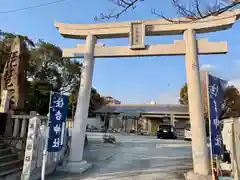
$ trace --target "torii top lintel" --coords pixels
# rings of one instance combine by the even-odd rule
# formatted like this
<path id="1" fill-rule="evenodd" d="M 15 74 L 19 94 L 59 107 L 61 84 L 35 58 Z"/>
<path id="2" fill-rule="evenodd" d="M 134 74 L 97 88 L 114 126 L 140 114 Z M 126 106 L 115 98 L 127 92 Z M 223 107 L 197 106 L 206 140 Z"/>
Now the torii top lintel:
<path id="1" fill-rule="evenodd" d="M 141 25 L 144 29 L 145 36 L 161 35 L 165 35 L 182 34 L 186 29 L 190 28 L 194 29 L 198 33 L 202 33 L 213 32 L 230 28 L 236 21 L 240 16 L 240 9 L 234 9 L 236 10 L 226 12 L 221 14 L 217 16 L 211 16 L 207 18 L 199 20 L 192 22 L 186 22 L 176 23 L 170 22 L 164 19 L 154 20 L 146 20 L 131 22 L 108 23 L 98 24 L 73 24 L 57 23 L 54 25 L 58 28 L 61 35 L 67 38 L 81 39 L 85 39 L 88 34 L 94 34 L 98 39 L 117 38 L 124 38 L 129 37 L 133 24 L 137 24 Z M 173 21 L 177 21 L 180 19 L 173 19 Z M 182 18 L 181 21 L 187 20 Z"/>

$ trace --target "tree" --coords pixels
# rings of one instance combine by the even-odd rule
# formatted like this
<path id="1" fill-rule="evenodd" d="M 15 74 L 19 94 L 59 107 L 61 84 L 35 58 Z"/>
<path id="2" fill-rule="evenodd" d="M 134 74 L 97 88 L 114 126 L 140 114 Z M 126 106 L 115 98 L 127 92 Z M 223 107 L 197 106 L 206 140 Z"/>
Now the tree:
<path id="1" fill-rule="evenodd" d="M 27 89 L 26 96 L 27 94 L 26 99 L 24 107 L 24 109 L 20 110 L 26 113 L 27 113 L 30 111 L 36 111 L 41 115 L 47 115 L 49 110 L 49 101 L 50 93 L 49 89 L 53 89 L 52 85 L 46 82 L 42 81 L 27 81 L 27 86 L 26 91 Z M 45 90 L 44 91 L 42 87 L 44 87 Z"/>
<path id="2" fill-rule="evenodd" d="M 62 92 L 65 93 L 70 93 L 75 86 L 80 83 L 80 78 L 82 65 L 81 63 L 75 60 L 67 59 L 63 59 L 62 56 L 62 52 L 60 48 L 50 43 L 45 42 L 41 40 L 37 43 L 36 49 L 35 47 L 31 52 L 31 56 L 29 64 L 28 73 L 28 78 L 32 79 L 33 80 L 38 80 L 38 81 L 43 79 L 53 85 L 55 90 L 57 89 Z"/>
<path id="3" fill-rule="evenodd" d="M 98 109 L 103 105 L 105 104 L 104 99 L 97 91 L 95 88 L 92 88 L 91 91 L 90 99 L 89 110 L 89 116 L 92 116 L 94 111 Z M 75 109 L 77 105 L 78 94 L 78 90 L 79 86 L 77 87 L 76 85 L 76 87 L 72 92 L 69 98 L 69 102 L 70 110 L 69 112 L 73 118 L 75 110 Z"/>
<path id="4" fill-rule="evenodd" d="M 60 48 L 52 44 L 45 42 L 41 40 L 37 44 L 36 48 L 31 52 L 31 62 L 30 62 L 28 78 L 31 78 L 38 87 L 40 91 L 48 90 L 57 91 L 70 94 L 69 105 L 69 115 L 73 116 L 76 108 L 79 88 L 82 68 L 82 64 L 76 60 L 66 59 L 62 58 L 62 52 Z M 91 113 L 102 105 L 102 100 L 100 95 L 96 89 L 92 88 L 89 109 L 89 115 Z M 46 106 L 48 106 L 47 101 L 44 101 Z M 50 96 L 49 95 L 45 93 L 46 96 Z M 44 80 L 44 82 L 40 81 Z"/>
<path id="5" fill-rule="evenodd" d="M 240 94 L 238 90 L 238 89 L 233 86 L 229 86 L 226 90 L 224 96 L 223 106 L 222 113 L 220 117 L 221 118 L 239 117 L 240 115 Z M 184 84 L 180 91 L 180 98 L 179 100 L 180 104 L 184 105 L 188 105 L 188 99 L 187 88 L 187 84 Z M 204 113 L 205 119 L 208 119 L 208 106 L 207 97 L 206 100 L 203 100 L 204 104 Z M 205 95 L 202 96 L 206 96 L 206 93 Z M 205 92 L 207 92 L 206 89 Z M 207 88 L 202 88 L 205 89 Z M 203 85 L 202 87 L 204 87 Z"/>
<path id="6" fill-rule="evenodd" d="M 225 92 L 224 99 L 224 106 L 221 117 L 223 118 L 236 117 L 240 117 L 240 94 L 238 90 L 238 89 L 233 86 L 229 86 L 226 90 Z"/>
<path id="7" fill-rule="evenodd" d="M 170 0 L 170 1 L 175 8 L 179 17 L 184 17 L 189 21 L 193 21 L 209 17 L 210 16 L 216 16 L 225 12 L 232 9 L 237 8 L 240 6 L 240 0 L 208 0 L 205 2 L 202 0 Z M 103 19 L 118 18 L 126 12 L 131 9 L 135 9 L 139 3 L 144 3 L 147 1 L 141 0 L 108 0 L 111 1 L 115 6 L 119 7 L 117 8 L 111 9 L 109 13 L 105 14 L 106 13 L 101 13 L 100 16 L 96 16 L 95 19 Z M 173 21 L 171 19 L 167 18 L 156 10 L 157 9 L 153 9 L 149 11 L 155 15 L 162 17 L 169 21 Z"/>
<path id="8" fill-rule="evenodd" d="M 224 95 L 223 106 L 222 111 L 220 117 L 220 119 L 222 119 L 234 117 L 240 117 L 240 94 L 238 90 L 238 89 L 233 86 L 228 86 L 230 87 L 227 87 Z M 205 124 L 207 138 L 209 135 L 209 126 L 208 111 L 208 107 L 207 88 L 206 84 L 203 81 L 202 83 L 202 87 L 204 108 L 204 112 Z M 179 100 L 180 104 L 184 105 L 188 105 L 188 97 L 187 90 L 187 86 L 186 82 L 182 88 L 181 87 L 180 94 L 180 98 Z"/>
<path id="9" fill-rule="evenodd" d="M 32 110 L 36 111 L 42 115 L 46 115 L 49 110 L 49 103 L 50 91 L 52 91 L 70 94 L 69 109 L 74 111 L 76 106 L 82 68 L 82 64 L 78 60 L 66 59 L 62 58 L 62 53 L 61 49 L 53 44 L 40 40 L 36 42 L 31 41 L 27 36 L 18 35 L 10 33 L 7 33 L 0 31 L 0 55 L 1 65 L 0 69 L 1 73 L 3 70 L 10 51 L 12 40 L 17 36 L 21 38 L 25 42 L 25 46 L 27 54 L 24 59 L 26 60 L 25 68 L 26 72 L 26 98 L 24 108 L 20 111 L 28 112 Z M 92 90 L 90 104 L 90 113 L 100 107 L 103 103 L 102 99 L 100 95 L 94 87 Z"/>
<path id="10" fill-rule="evenodd" d="M 93 89 L 92 87 L 90 99 L 89 112 L 90 115 L 93 115 L 93 112 L 98 109 L 103 105 L 104 105 L 104 98 L 102 97 L 101 96 L 94 87 Z"/>
<path id="11" fill-rule="evenodd" d="M 75 83 L 74 79 L 80 79 L 81 67 L 80 63 L 77 64 L 78 69 L 71 68 L 77 63 L 75 61 L 65 60 L 62 57 L 62 52 L 60 48 L 50 43 L 48 43 L 40 39 L 35 45 L 36 46 L 30 50 L 30 56 L 27 68 L 27 77 L 28 81 L 27 94 L 27 99 L 25 105 L 24 111 L 36 110 L 39 114 L 46 115 L 49 110 L 49 103 L 50 91 L 61 92 L 61 93 L 70 92 L 66 90 L 69 89 L 74 85 L 69 84 L 72 82 Z M 79 74 L 78 78 L 76 74 Z"/>
<path id="12" fill-rule="evenodd" d="M 27 69 L 27 78 L 34 82 L 39 82 L 43 81 L 46 82 L 41 84 L 41 89 L 45 90 L 46 88 L 42 87 L 43 85 L 47 83 L 52 85 L 53 89 L 49 89 L 51 90 L 58 91 L 61 89 L 63 83 L 62 81 L 61 74 L 60 69 L 61 71 L 62 59 L 62 52 L 60 48 L 53 45 L 54 44 L 47 43 L 41 40 L 40 41 L 36 43 L 36 47 L 35 48 L 31 50 L 30 55 L 29 65 Z"/>
<path id="13" fill-rule="evenodd" d="M 186 82 L 182 88 L 181 88 L 180 92 L 180 96 L 179 103 L 183 105 L 188 105 L 188 96 L 187 92 L 188 94 L 187 89 L 187 84 Z"/>

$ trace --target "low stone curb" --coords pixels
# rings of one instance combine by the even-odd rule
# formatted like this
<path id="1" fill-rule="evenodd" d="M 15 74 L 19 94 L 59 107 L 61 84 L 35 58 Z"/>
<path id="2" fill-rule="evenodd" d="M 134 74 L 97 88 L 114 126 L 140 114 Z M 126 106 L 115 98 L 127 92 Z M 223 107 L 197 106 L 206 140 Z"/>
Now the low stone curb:
<path id="1" fill-rule="evenodd" d="M 77 172 L 75 171 L 72 172 L 73 173 L 81 174 L 85 172 L 91 168 L 92 166 L 92 164 L 91 164 L 86 161 L 82 161 L 82 162 L 81 166 Z M 67 163 L 65 163 L 61 166 L 57 167 L 56 172 L 60 171 L 61 172 L 71 172 L 70 170 L 71 170 L 71 166 L 70 168 Z"/>
<path id="2" fill-rule="evenodd" d="M 210 175 L 205 176 L 201 175 L 198 174 L 193 172 L 194 171 L 190 171 L 185 174 L 184 175 L 186 180 L 212 180 L 212 176 Z"/>

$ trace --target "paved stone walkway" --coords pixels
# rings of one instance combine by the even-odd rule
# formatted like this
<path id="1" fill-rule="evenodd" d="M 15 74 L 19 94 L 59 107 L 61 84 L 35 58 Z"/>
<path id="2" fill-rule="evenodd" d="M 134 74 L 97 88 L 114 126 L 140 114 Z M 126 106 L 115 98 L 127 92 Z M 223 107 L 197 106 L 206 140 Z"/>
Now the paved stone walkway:
<path id="1" fill-rule="evenodd" d="M 184 178 L 183 174 L 192 168 L 192 162 L 191 147 L 190 143 L 179 140 L 159 140 L 154 137 L 140 136 L 122 136 L 118 135 L 116 140 L 122 144 L 111 145 L 113 144 L 90 144 L 88 148 L 85 150 L 84 159 L 93 164 L 93 167 L 83 174 L 73 174 L 58 172 L 54 173 L 52 176 L 45 178 L 48 180 L 79 180 L 83 179 L 90 180 L 168 180 L 183 180 Z"/>

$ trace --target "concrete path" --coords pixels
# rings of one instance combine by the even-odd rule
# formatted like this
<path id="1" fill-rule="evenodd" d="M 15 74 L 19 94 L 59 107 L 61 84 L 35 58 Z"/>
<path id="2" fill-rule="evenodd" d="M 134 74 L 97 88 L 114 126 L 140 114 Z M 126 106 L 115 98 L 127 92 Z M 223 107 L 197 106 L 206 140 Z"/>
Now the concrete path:
<path id="1" fill-rule="evenodd" d="M 94 143 L 89 145 L 84 154 L 84 159 L 93 164 L 93 167 L 83 174 L 82 175 L 62 173 L 58 172 L 47 178 L 47 180 L 78 180 L 82 179 L 91 180 L 168 180 L 184 180 L 183 174 L 192 168 L 191 144 L 189 142 L 185 142 L 181 140 L 159 140 L 155 137 L 141 136 L 130 136 L 116 135 L 117 141 L 121 143 L 115 145 L 109 144 L 98 144 Z M 101 138 L 101 135 L 97 134 L 89 134 L 90 142 L 93 138 L 95 142 Z"/>

